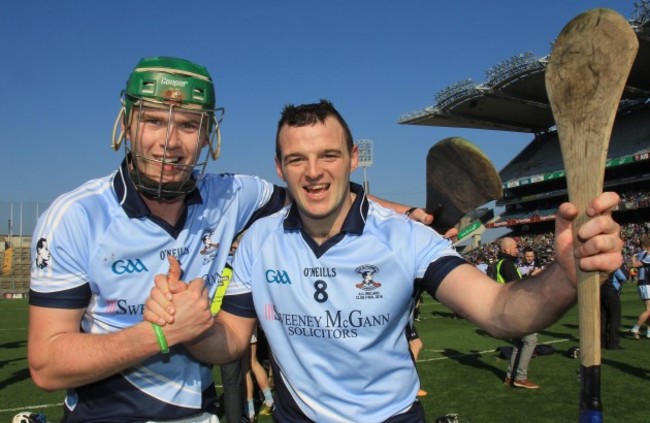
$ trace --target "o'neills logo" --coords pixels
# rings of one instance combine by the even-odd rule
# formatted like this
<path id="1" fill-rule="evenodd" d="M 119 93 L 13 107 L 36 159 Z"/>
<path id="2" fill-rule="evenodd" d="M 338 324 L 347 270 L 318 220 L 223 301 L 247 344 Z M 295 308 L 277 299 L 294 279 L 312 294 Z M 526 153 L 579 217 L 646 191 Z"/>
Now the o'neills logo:
<path id="1" fill-rule="evenodd" d="M 176 87 L 184 87 L 187 85 L 188 81 L 181 80 L 177 80 L 169 79 L 165 77 L 164 76 L 161 80 L 161 84 Z"/>

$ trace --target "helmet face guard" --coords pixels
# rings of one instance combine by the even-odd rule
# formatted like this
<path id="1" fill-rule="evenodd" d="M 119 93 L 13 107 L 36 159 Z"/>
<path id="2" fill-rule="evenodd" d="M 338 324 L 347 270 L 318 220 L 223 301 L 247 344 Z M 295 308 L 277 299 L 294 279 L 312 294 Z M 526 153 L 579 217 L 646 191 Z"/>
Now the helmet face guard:
<path id="1" fill-rule="evenodd" d="M 218 158 L 220 147 L 220 125 L 224 109 L 215 107 L 214 87 L 206 69 L 185 60 L 157 57 L 142 60 L 132 73 L 122 94 L 122 107 L 113 127 L 112 146 L 116 151 L 126 138 L 125 153 L 129 162 L 131 178 L 140 192 L 155 199 L 171 199 L 190 193 L 205 171 L 209 157 Z M 183 155 L 170 153 L 172 143 L 183 138 Z M 201 150 L 207 145 L 204 160 L 200 159 Z M 118 125 L 123 129 L 116 137 Z M 152 144 L 159 145 L 157 150 Z"/>

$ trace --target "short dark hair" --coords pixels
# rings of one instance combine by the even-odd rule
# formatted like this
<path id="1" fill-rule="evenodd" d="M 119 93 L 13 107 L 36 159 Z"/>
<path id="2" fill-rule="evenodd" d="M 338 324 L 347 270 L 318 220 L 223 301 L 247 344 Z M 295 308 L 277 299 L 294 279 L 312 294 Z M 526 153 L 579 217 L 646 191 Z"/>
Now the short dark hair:
<path id="1" fill-rule="evenodd" d="M 536 254 L 534 249 L 533 248 L 529 246 L 525 246 L 523 249 L 523 253 L 525 254 L 527 252 L 534 252 L 532 253 Z"/>
<path id="2" fill-rule="evenodd" d="M 344 130 L 348 151 L 351 152 L 353 148 L 353 138 L 349 126 L 330 101 L 322 98 L 318 103 L 305 104 L 299 105 L 285 105 L 278 123 L 276 134 L 276 159 L 281 159 L 279 143 L 279 133 L 284 125 L 295 127 L 313 125 L 317 123 L 324 123 L 325 119 L 330 116 L 334 118 L 340 123 Z"/>

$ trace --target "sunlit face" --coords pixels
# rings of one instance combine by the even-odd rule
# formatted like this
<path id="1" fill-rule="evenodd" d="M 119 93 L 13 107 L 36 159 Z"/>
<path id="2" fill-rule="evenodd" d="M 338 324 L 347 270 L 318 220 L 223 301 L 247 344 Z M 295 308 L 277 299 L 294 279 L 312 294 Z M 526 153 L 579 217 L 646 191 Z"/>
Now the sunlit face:
<path id="1" fill-rule="evenodd" d="M 207 118 L 205 114 L 183 111 L 177 108 L 170 109 L 162 109 L 146 107 L 135 110 L 131 125 L 128 132 L 132 153 L 140 175 L 158 183 L 166 184 L 187 181 L 198 159 L 200 151 L 207 142 Z"/>
<path id="2" fill-rule="evenodd" d="M 531 251 L 528 251 L 524 253 L 524 258 L 526 263 L 533 263 L 535 259 L 535 253 Z"/>
<path id="3" fill-rule="evenodd" d="M 349 209 L 349 181 L 351 172 L 356 169 L 358 162 L 358 151 L 356 146 L 349 152 L 346 142 L 344 129 L 334 117 L 327 117 L 324 122 L 309 126 L 294 127 L 286 125 L 282 127 L 278 135 L 278 141 L 280 152 L 280 159 L 276 159 L 276 172 L 287 184 L 288 189 L 303 219 L 327 220 L 328 222 L 343 221 Z"/>

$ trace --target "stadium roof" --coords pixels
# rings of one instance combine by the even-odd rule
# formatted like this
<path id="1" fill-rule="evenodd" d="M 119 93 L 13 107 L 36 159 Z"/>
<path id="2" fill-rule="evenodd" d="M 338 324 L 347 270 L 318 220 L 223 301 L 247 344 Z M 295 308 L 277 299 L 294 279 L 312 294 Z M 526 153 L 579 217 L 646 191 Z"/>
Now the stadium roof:
<path id="1" fill-rule="evenodd" d="M 461 81 L 440 91 L 436 96 L 436 103 L 422 110 L 403 115 L 398 119 L 399 124 L 496 130 L 520 132 L 539 133 L 547 131 L 554 126 L 554 120 L 547 96 L 544 77 L 548 56 L 541 58 L 534 57 L 532 53 L 525 53 L 506 60 L 486 70 L 486 82 L 476 85 L 470 80 Z M 644 1 L 638 19 L 628 21 L 639 39 L 639 49 L 622 97 L 623 103 L 647 100 L 650 96 L 650 13 Z"/>

